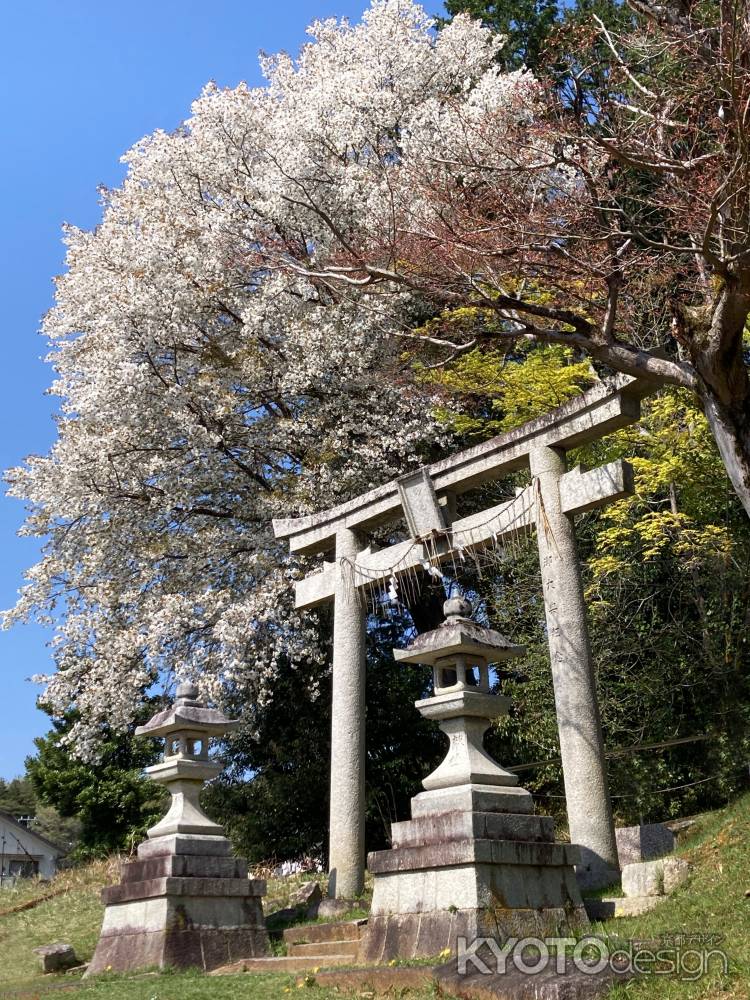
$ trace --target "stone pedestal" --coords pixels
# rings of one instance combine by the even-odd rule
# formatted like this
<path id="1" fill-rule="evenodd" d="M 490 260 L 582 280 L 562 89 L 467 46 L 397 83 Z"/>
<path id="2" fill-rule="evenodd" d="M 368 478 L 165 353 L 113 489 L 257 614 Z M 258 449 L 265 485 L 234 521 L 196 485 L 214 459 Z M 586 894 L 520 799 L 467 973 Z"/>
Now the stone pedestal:
<path id="1" fill-rule="evenodd" d="M 375 876 L 374 897 L 361 957 L 369 961 L 435 956 L 447 948 L 455 952 L 458 937 L 491 936 L 495 938 L 554 935 L 588 923 L 573 868 L 579 859 L 577 847 L 555 843 L 553 819 L 535 815 L 528 791 L 471 784 L 446 790 L 441 794 L 426 792 L 412 799 L 412 820 L 392 825 L 393 849 L 369 854 L 368 867 Z"/>
<path id="2" fill-rule="evenodd" d="M 128 971 L 146 967 L 196 967 L 208 970 L 242 959 L 266 955 L 268 942 L 261 902 L 267 888 L 263 880 L 249 879 L 246 861 L 232 856 L 231 846 L 220 826 L 203 814 L 198 797 L 205 781 L 218 775 L 222 768 L 209 758 L 210 739 L 236 727 L 237 723 L 199 702 L 196 687 L 186 683 L 178 686 L 176 703 L 136 730 L 136 735 L 165 737 L 165 759 L 146 770 L 152 780 L 165 785 L 171 793 L 171 805 L 165 817 L 148 831 L 148 839 L 137 848 L 138 859 L 121 865 L 121 884 L 103 889 L 102 897 L 106 907 L 99 941 L 86 975 L 109 971 Z"/>
<path id="3" fill-rule="evenodd" d="M 517 776 L 498 765 L 483 747 L 483 736 L 493 719 L 508 713 L 508 699 L 490 693 L 488 663 L 501 662 L 524 652 L 499 634 L 468 619 L 471 605 L 458 597 L 445 602 L 446 621 L 436 629 L 419 637 L 405 650 L 394 650 L 395 659 L 409 663 L 427 663 L 433 666 L 435 695 L 415 704 L 421 715 L 437 720 L 450 741 L 446 758 L 422 783 L 426 790 L 411 800 L 411 820 L 392 825 L 392 850 L 370 853 L 367 864 L 375 879 L 372 908 L 360 957 L 369 961 L 436 956 L 445 949 L 455 950 L 460 936 L 469 944 L 477 937 L 552 936 L 588 923 L 573 866 L 579 862 L 578 847 L 555 843 L 553 819 L 535 815 L 531 794 L 519 786 Z"/>
<path id="4" fill-rule="evenodd" d="M 147 967 L 197 967 L 209 970 L 237 960 L 266 954 L 268 945 L 261 900 L 266 890 L 265 881 L 248 878 L 247 862 L 232 856 L 229 841 L 222 837 L 175 834 L 149 840 L 139 846 L 137 860 L 121 864 L 121 884 L 103 889 L 102 897 L 106 907 L 99 941 L 87 973 L 94 974 L 109 970 L 124 971 Z"/>

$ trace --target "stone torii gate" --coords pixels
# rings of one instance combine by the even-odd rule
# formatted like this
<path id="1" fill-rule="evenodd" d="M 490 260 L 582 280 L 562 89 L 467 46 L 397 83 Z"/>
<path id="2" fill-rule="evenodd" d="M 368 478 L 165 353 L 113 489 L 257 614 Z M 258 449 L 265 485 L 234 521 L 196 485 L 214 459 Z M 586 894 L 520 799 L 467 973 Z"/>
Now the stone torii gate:
<path id="1" fill-rule="evenodd" d="M 296 583 L 296 607 L 301 610 L 334 601 L 330 829 L 330 896 L 352 899 L 362 893 L 364 873 L 365 677 L 366 602 L 360 591 L 393 577 L 481 548 L 536 527 L 571 842 L 582 847 L 582 864 L 577 874 L 585 886 L 603 886 L 617 879 L 618 863 L 596 691 L 574 529 L 574 515 L 608 504 L 632 492 L 632 468 L 622 460 L 589 471 L 567 470 L 566 452 L 640 419 L 640 400 L 652 387 L 622 375 L 593 388 L 546 415 L 318 514 L 273 521 L 275 537 L 288 539 L 291 553 L 335 553 L 334 561 Z M 529 466 L 533 483 L 511 500 L 467 517 L 456 517 L 456 496 Z M 411 539 L 376 551 L 367 542 L 367 531 L 405 516 Z"/>

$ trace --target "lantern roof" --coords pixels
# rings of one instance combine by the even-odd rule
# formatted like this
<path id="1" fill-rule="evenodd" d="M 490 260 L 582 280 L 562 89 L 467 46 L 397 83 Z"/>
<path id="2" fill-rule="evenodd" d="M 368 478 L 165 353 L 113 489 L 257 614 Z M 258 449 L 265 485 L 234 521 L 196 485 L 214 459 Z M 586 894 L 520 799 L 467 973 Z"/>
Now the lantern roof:
<path id="1" fill-rule="evenodd" d="M 472 611 L 471 604 L 464 598 L 450 598 L 444 604 L 443 609 L 447 619 L 436 628 L 418 636 L 406 649 L 393 651 L 395 660 L 406 663 L 419 663 L 433 665 L 438 661 L 461 655 L 480 657 L 490 663 L 497 662 L 523 655 L 526 650 L 524 646 L 514 644 L 500 633 L 477 623 L 469 617 Z"/>
<path id="2" fill-rule="evenodd" d="M 209 708 L 198 697 L 198 689 L 193 683 L 183 682 L 178 685 L 174 704 L 156 714 L 145 724 L 136 728 L 135 736 L 164 736 L 177 731 L 188 730 L 218 736 L 237 728 L 241 723 L 236 720 L 229 720 L 219 709 Z"/>

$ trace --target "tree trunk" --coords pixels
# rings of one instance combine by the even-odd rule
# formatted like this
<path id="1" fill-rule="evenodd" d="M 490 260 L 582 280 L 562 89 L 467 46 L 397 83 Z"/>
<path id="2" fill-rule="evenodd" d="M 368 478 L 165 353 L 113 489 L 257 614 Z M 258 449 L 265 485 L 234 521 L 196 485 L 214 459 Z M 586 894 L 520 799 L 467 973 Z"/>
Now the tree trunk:
<path id="1" fill-rule="evenodd" d="M 737 494 L 746 512 L 750 517 L 750 415 L 745 404 L 740 407 L 728 406 L 720 401 L 708 386 L 704 386 L 700 393 L 704 410 L 728 475 Z"/>
<path id="2" fill-rule="evenodd" d="M 699 323 L 692 330 L 690 351 L 698 379 L 697 388 L 708 421 L 728 475 L 746 512 L 750 517 L 750 382 L 743 349 L 743 335 L 750 311 L 750 273 L 744 273 L 724 282 L 711 306 L 709 327 L 701 331 Z"/>

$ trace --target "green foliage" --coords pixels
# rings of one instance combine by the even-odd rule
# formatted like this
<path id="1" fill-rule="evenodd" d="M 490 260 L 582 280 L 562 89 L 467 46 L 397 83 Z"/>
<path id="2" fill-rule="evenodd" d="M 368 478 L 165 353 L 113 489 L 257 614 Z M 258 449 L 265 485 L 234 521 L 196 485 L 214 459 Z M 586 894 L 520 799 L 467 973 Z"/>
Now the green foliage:
<path id="1" fill-rule="evenodd" d="M 444 758 L 447 742 L 437 725 L 422 718 L 415 710 L 414 703 L 431 691 L 431 673 L 430 668 L 398 664 L 393 657 L 393 647 L 404 645 L 410 622 L 403 616 L 393 611 L 385 622 L 374 623 L 370 631 L 366 693 L 367 715 L 367 819 L 366 831 L 368 851 L 390 846 L 390 823 L 410 816 L 410 798 L 422 790 L 421 781 Z"/>
<path id="2" fill-rule="evenodd" d="M 731 488 L 697 400 L 682 390 L 668 389 L 644 400 L 642 421 L 570 456 L 590 467 L 622 457 L 635 466 L 635 496 L 577 518 L 577 532 L 590 613 L 590 625 L 615 810 L 620 821 L 658 820 L 721 804 L 747 783 L 744 764 L 750 753 L 750 663 L 745 625 L 750 616 L 750 526 Z M 536 545 L 533 539 L 517 539 L 481 577 L 464 566 L 461 579 L 483 599 L 490 623 L 526 646 L 528 655 L 500 678 L 501 690 L 512 698 L 512 714 L 488 737 L 488 745 L 503 763 L 536 765 L 522 772 L 523 782 L 542 797 L 544 809 L 564 816 L 564 795 Z M 428 374 L 450 396 L 452 425 L 469 443 L 509 429 L 583 391 L 595 374 L 567 350 L 534 346 L 510 355 L 476 351 Z M 524 472 L 466 499 L 480 510 L 529 480 Z M 661 749 L 630 751 L 635 746 L 698 736 L 706 739 Z"/>
<path id="3" fill-rule="evenodd" d="M 456 433 L 469 440 L 488 437 L 513 428 L 562 404 L 593 384 L 597 377 L 588 361 L 575 361 L 571 349 L 556 345 L 522 349 L 511 355 L 494 348 L 484 350 L 476 349 L 464 355 L 448 368 L 431 370 L 428 380 L 450 395 L 452 407 L 440 411 L 442 417 Z"/>
<path id="4" fill-rule="evenodd" d="M 272 700 L 266 705 L 236 703 L 228 707 L 229 714 L 247 723 L 232 736 L 225 753 L 227 768 L 220 778 L 205 790 L 202 803 L 210 816 L 222 824 L 238 852 L 255 863 L 282 860 L 321 850 L 326 834 L 328 819 L 328 781 L 330 738 L 330 681 L 324 677 L 318 697 L 312 697 L 310 679 L 304 670 L 286 663 L 279 671 Z"/>
<path id="5" fill-rule="evenodd" d="M 606 441 L 607 456 L 626 455 L 635 468 L 635 495 L 604 510 L 593 521 L 586 549 L 588 568 L 587 588 L 601 687 L 605 692 L 605 724 L 620 731 L 620 745 L 704 734 L 708 739 L 669 751 L 616 761 L 612 769 L 631 816 L 662 810 L 674 815 L 723 801 L 745 783 L 744 762 L 750 749 L 750 665 L 745 632 L 750 609 L 750 527 L 726 476 L 705 419 L 694 397 L 681 390 L 669 389 L 644 401 L 642 421 Z M 687 784 L 714 776 L 717 780 L 657 797 L 649 789 Z"/>
<path id="6" fill-rule="evenodd" d="M 302 669 L 286 666 L 277 679 L 273 700 L 266 706 L 234 705 L 235 713 L 249 724 L 233 736 L 226 753 L 227 772 L 204 793 L 204 806 L 212 817 L 223 824 L 238 851 L 255 863 L 277 861 L 313 853 L 325 856 L 327 848 L 330 754 L 330 673 L 321 680 L 319 696 L 312 698 L 310 679 Z M 444 750 L 444 740 L 435 726 L 421 719 L 414 710 L 414 701 L 425 695 L 427 672 L 398 666 L 392 657 L 392 647 L 402 642 L 409 620 L 398 615 L 383 622 L 372 620 L 368 642 L 366 689 L 367 721 L 366 806 L 366 831 L 368 850 L 388 846 L 391 822 L 408 814 L 408 802 L 418 789 L 422 776 L 437 764 Z M 330 628 L 330 620 L 323 621 L 322 628 Z"/>
<path id="7" fill-rule="evenodd" d="M 626 456 L 634 467 L 636 490 L 633 496 L 610 506 L 603 511 L 596 556 L 591 565 L 594 580 L 603 599 L 608 576 L 615 574 L 619 577 L 638 567 L 642 562 L 670 554 L 679 560 L 684 570 L 695 570 L 702 566 L 711 571 L 731 561 L 734 549 L 742 544 L 746 533 L 743 517 L 733 499 L 725 472 L 706 420 L 695 399 L 685 390 L 670 389 L 644 401 L 642 420 L 636 425 L 619 432 L 605 446 L 612 457 Z"/>
<path id="8" fill-rule="evenodd" d="M 85 763 L 73 757 L 63 741 L 75 718 L 72 712 L 63 719 L 53 719 L 53 729 L 45 736 L 34 739 L 38 754 L 26 760 L 27 773 L 40 800 L 56 809 L 62 817 L 74 817 L 80 822 L 80 839 L 74 853 L 78 858 L 101 856 L 118 850 L 128 850 L 144 836 L 146 830 L 162 813 L 164 800 L 162 790 L 144 777 L 143 769 L 156 762 L 161 752 L 153 740 L 135 739 L 132 726 L 126 734 L 115 734 L 103 725 L 98 743 L 100 754 L 97 763 Z M 152 698 L 144 705 L 142 722 L 153 713 L 155 704 Z"/>
<path id="9" fill-rule="evenodd" d="M 29 777 L 25 775 L 12 779 L 9 783 L 0 778 L 0 811 L 6 812 L 15 817 L 24 816 L 34 816 L 37 806 L 37 795 Z"/>
<path id="10" fill-rule="evenodd" d="M 488 27 L 508 38 L 500 56 L 501 66 L 509 71 L 524 66 L 534 69 L 538 66 L 552 30 L 560 23 L 566 4 L 560 0 L 446 0 L 445 6 L 450 19 L 460 13 L 465 13 L 476 19 L 480 19 Z"/>

